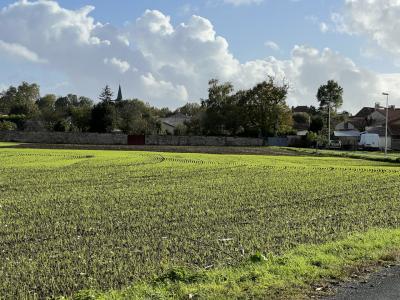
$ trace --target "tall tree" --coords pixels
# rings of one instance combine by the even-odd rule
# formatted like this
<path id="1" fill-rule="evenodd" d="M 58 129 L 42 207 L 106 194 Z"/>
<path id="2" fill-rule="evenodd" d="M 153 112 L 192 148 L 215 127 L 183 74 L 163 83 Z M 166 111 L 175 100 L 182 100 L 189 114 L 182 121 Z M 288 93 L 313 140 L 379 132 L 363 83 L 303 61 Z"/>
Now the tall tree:
<path id="1" fill-rule="evenodd" d="M 108 85 L 106 85 L 99 96 L 99 100 L 103 102 L 112 102 L 113 93 Z"/>
<path id="2" fill-rule="evenodd" d="M 38 112 L 38 108 L 36 102 L 40 97 L 40 87 L 36 84 L 30 84 L 26 82 L 22 82 L 22 84 L 18 86 L 17 91 L 12 98 L 11 101 L 12 102 L 9 113 L 12 114 L 22 114 L 29 118 L 34 116 Z"/>
<path id="3" fill-rule="evenodd" d="M 317 99 L 320 104 L 320 108 L 323 109 L 327 109 L 328 107 L 332 108 L 336 112 L 338 108 L 342 107 L 343 101 L 343 89 L 337 82 L 333 80 L 329 80 L 326 84 L 319 87 L 317 94 Z"/>
<path id="4" fill-rule="evenodd" d="M 40 113 L 40 118 L 44 125 L 49 129 L 53 128 L 54 124 L 58 121 L 58 118 L 55 112 L 55 108 L 56 96 L 52 94 L 48 94 L 40 98 L 36 103 L 39 109 Z"/>
<path id="5" fill-rule="evenodd" d="M 93 132 L 105 133 L 106 132 L 112 132 L 116 128 L 117 122 L 117 118 L 115 106 L 112 103 L 105 101 L 99 103 L 94 106 L 91 112 L 90 130 Z"/>
<path id="6" fill-rule="evenodd" d="M 0 114 L 9 114 L 12 106 L 16 103 L 17 92 L 18 92 L 17 88 L 13 86 L 10 86 L 8 89 L 0 94 Z"/>
<path id="7" fill-rule="evenodd" d="M 229 132 L 234 133 L 236 125 L 234 121 L 236 120 L 235 113 L 237 107 L 235 104 L 235 99 L 232 94 L 234 89 L 232 84 L 228 82 L 221 85 L 217 79 L 213 79 L 209 81 L 209 95 L 208 99 L 202 101 L 202 106 L 205 110 L 205 115 L 203 121 L 203 126 L 206 134 L 212 134 L 216 135 L 225 134 Z"/>
<path id="8" fill-rule="evenodd" d="M 277 135 L 281 127 L 287 127 L 291 126 L 290 122 L 291 118 L 291 113 L 289 108 L 286 104 L 286 97 L 288 92 L 289 86 L 284 83 L 281 85 L 276 84 L 274 78 L 270 77 L 268 79 L 258 84 L 251 90 L 244 94 L 244 102 L 247 112 L 247 118 L 258 128 L 263 136 L 273 135 Z"/>

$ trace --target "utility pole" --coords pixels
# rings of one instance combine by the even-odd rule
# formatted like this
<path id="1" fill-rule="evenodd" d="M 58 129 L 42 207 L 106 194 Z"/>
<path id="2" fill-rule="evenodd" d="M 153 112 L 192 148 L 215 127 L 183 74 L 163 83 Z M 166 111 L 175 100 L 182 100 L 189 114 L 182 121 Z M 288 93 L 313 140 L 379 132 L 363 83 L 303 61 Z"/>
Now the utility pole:
<path id="1" fill-rule="evenodd" d="M 330 102 L 328 105 L 328 148 L 330 148 L 331 142 L 331 125 L 330 110 Z"/>
<path id="2" fill-rule="evenodd" d="M 389 93 L 385 92 L 384 91 L 383 95 L 386 96 L 386 118 L 385 135 L 385 158 L 387 158 L 388 146 L 388 109 L 389 97 Z"/>

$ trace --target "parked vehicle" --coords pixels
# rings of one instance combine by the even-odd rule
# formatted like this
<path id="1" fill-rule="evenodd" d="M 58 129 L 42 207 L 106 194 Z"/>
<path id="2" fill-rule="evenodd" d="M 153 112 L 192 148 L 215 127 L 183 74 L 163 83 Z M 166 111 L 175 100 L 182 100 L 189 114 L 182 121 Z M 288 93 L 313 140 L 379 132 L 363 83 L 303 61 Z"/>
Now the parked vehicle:
<path id="1" fill-rule="evenodd" d="M 361 138 L 359 144 L 360 148 L 367 150 L 379 150 L 380 144 L 380 140 L 379 135 L 374 133 L 370 133 L 364 132 L 365 133 L 361 133 Z"/>
<path id="2" fill-rule="evenodd" d="M 342 144 L 340 140 L 331 140 L 329 146 L 330 149 L 340 149 L 342 148 Z"/>

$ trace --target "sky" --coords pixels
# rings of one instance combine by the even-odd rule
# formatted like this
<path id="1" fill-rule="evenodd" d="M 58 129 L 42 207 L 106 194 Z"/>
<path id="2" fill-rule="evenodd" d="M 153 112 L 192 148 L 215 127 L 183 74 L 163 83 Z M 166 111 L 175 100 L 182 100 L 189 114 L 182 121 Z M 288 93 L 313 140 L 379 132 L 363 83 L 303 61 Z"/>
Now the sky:
<path id="1" fill-rule="evenodd" d="M 69 93 L 88 96 L 95 100 L 106 83 L 116 92 L 120 83 L 125 98 L 139 98 L 155 106 L 175 108 L 187 102 L 197 102 L 207 96 L 207 82 L 212 78 L 232 82 L 236 89 L 249 88 L 271 75 L 279 82 L 287 82 L 290 87 L 287 101 L 290 106 L 303 105 L 317 105 L 315 97 L 318 87 L 332 78 L 345 88 L 343 109 L 354 113 L 363 106 L 373 106 L 375 102 L 384 103 L 383 91 L 390 92 L 390 103 L 400 107 L 400 35 L 400 0 L 173 0 L 138 1 L 124 0 L 113 1 L 107 0 L 0 0 L 0 90 L 24 81 L 40 84 L 42 94 L 51 93 L 62 95 Z"/>

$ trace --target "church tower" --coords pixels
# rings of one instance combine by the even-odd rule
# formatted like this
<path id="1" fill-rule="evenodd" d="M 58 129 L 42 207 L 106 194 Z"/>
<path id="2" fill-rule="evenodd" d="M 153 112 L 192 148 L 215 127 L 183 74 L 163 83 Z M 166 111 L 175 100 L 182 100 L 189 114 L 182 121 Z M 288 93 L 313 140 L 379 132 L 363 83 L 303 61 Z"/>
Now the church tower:
<path id="1" fill-rule="evenodd" d="M 119 86 L 118 95 L 116 101 L 122 101 L 123 99 L 122 92 L 120 84 Z"/>

